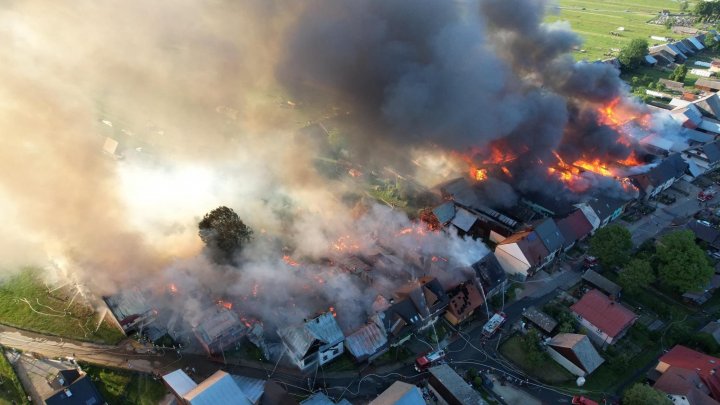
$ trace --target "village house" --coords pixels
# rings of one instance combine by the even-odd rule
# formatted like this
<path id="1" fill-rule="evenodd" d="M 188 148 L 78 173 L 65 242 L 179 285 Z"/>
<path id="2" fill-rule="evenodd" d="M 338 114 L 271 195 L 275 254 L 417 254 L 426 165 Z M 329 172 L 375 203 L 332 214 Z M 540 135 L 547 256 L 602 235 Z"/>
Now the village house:
<path id="1" fill-rule="evenodd" d="M 564 240 L 563 250 L 566 251 L 572 248 L 578 241 L 582 241 L 590 235 L 593 230 L 593 226 L 590 222 L 587 217 L 581 209 L 577 209 L 568 215 L 556 221 L 558 227 Z"/>
<path id="2" fill-rule="evenodd" d="M 423 405 L 426 403 L 420 390 L 417 386 L 400 381 L 395 381 L 394 383 L 373 400 L 369 402 L 369 405 Z"/>
<path id="3" fill-rule="evenodd" d="M 304 371 L 310 368 L 323 365 L 343 354 L 344 350 L 344 335 L 331 312 L 326 312 L 306 321 L 302 324 L 279 329 L 277 332 L 291 360 L 300 370 Z"/>
<path id="4" fill-rule="evenodd" d="M 459 375 L 448 364 L 443 364 L 429 369 L 429 387 L 441 398 L 449 405 L 486 405 L 487 403 L 482 398 L 480 394 L 476 391 Z"/>
<path id="5" fill-rule="evenodd" d="M 330 399 L 327 395 L 322 392 L 317 392 L 306 399 L 300 402 L 300 405 L 353 405 L 349 401 L 343 398 L 337 402 Z"/>
<path id="6" fill-rule="evenodd" d="M 720 80 L 713 80 L 708 78 L 704 78 L 700 77 L 702 78 L 698 78 L 694 85 L 697 89 L 709 92 L 717 92 L 720 88 Z"/>
<path id="7" fill-rule="evenodd" d="M 657 195 L 671 186 L 676 181 L 684 175 L 689 165 L 682 159 L 681 154 L 672 154 L 666 158 L 656 166 L 643 173 L 635 175 L 629 177 L 639 190 L 641 199 L 647 200 Z"/>
<path id="8" fill-rule="evenodd" d="M 193 326 L 193 331 L 196 337 L 199 342 L 210 356 L 220 356 L 228 348 L 235 346 L 247 333 L 247 328 L 240 320 L 236 313 L 220 305 L 214 305 L 204 311 L 202 315 Z"/>
<path id="9" fill-rule="evenodd" d="M 720 275 L 716 274 L 713 274 L 709 282 L 704 286 L 700 289 L 696 291 L 689 291 L 685 292 L 682 296 L 685 301 L 692 303 L 696 305 L 702 305 L 706 303 L 712 296 L 714 291 L 720 288 Z"/>
<path id="10" fill-rule="evenodd" d="M 482 306 L 485 302 L 481 293 L 472 283 L 463 283 L 451 289 L 447 292 L 449 297 L 449 303 L 445 313 L 445 318 L 451 325 L 456 326 L 469 318 L 474 314 L 475 310 Z"/>
<path id="11" fill-rule="evenodd" d="M 294 404 L 277 384 L 270 384 L 264 380 L 256 379 L 244 376 L 232 375 L 220 370 L 215 373 L 199 384 L 192 380 L 181 368 L 167 374 L 162 377 L 163 382 L 173 395 L 178 404 L 187 405 L 203 405 L 220 404 L 245 405 Z M 278 393 L 265 392 L 271 389 Z"/>
<path id="12" fill-rule="evenodd" d="M 426 329 L 436 322 L 448 306 L 449 299 L 441 284 L 436 278 L 424 277 L 416 281 L 410 283 L 396 292 L 394 297 L 389 302 L 389 307 L 377 313 L 374 321 L 383 327 L 391 347 L 395 347 L 401 345 L 409 339 L 414 332 Z"/>
<path id="13" fill-rule="evenodd" d="M 565 243 L 563 236 L 554 219 L 550 218 L 547 218 L 536 223 L 533 228 L 535 232 L 540 238 L 543 244 L 549 253 L 546 259 L 548 261 L 554 260 L 557 254 L 563 247 Z"/>
<path id="14" fill-rule="evenodd" d="M 593 289 L 587 292 L 577 303 L 573 304 L 570 308 L 582 326 L 588 330 L 589 336 L 596 344 L 602 347 L 613 344 L 622 337 L 633 324 L 637 320 L 637 316 L 631 311 L 618 302 L 609 298 L 598 290 Z"/>
<path id="15" fill-rule="evenodd" d="M 655 381 L 654 388 L 670 395 L 676 403 L 701 404 L 717 404 L 720 397 L 720 379 L 717 373 L 720 363 L 720 359 L 696 351 L 681 345 L 677 345 L 668 352 L 661 356 L 654 370 L 649 374 L 649 378 Z"/>
<path id="16" fill-rule="evenodd" d="M 552 358 L 571 373 L 577 376 L 586 376 L 590 374 L 600 366 L 604 361 L 586 335 L 570 333 L 560 333 L 553 337 L 547 344 L 547 351 L 551 358 Z"/>
<path id="17" fill-rule="evenodd" d="M 134 333 L 145 334 L 148 330 L 150 326 L 155 324 L 157 319 L 158 311 L 152 307 L 141 291 L 135 288 L 129 288 L 121 291 L 114 295 L 102 297 L 107 306 L 114 322 L 127 335 Z M 165 333 L 164 332 L 157 336 L 151 336 L 152 341 L 159 338 Z"/>
<path id="18" fill-rule="evenodd" d="M 360 328 L 346 337 L 345 342 L 345 346 L 348 351 L 358 363 L 365 362 L 371 362 L 388 350 L 388 338 L 382 324 L 376 323 L 377 317 L 374 317 Z"/>
<path id="19" fill-rule="evenodd" d="M 539 236 L 535 231 L 523 231 L 515 234 L 499 243 L 496 247 L 494 252 L 497 259 L 504 271 L 510 275 L 522 279 L 531 276 L 551 262 L 548 258 L 550 253 L 545 246 Z"/>
<path id="20" fill-rule="evenodd" d="M 471 266 L 474 271 L 475 275 L 474 281 L 476 286 L 483 296 L 486 302 L 496 295 L 504 293 L 507 289 L 508 283 L 507 273 L 503 270 L 494 253 L 490 252 L 480 260 Z"/>
<path id="21" fill-rule="evenodd" d="M 96 404 L 98 405 L 107 403 L 91 380 L 87 374 L 76 369 L 70 369 L 66 370 L 62 370 L 49 381 L 50 386 L 55 390 L 54 394 L 45 399 L 45 404 L 50 405 L 77 405 Z"/>
<path id="22" fill-rule="evenodd" d="M 681 154 L 682 157 L 688 165 L 688 169 L 692 177 L 697 177 L 707 172 L 720 167 L 720 141 L 717 141 L 710 143 L 686 150 Z"/>

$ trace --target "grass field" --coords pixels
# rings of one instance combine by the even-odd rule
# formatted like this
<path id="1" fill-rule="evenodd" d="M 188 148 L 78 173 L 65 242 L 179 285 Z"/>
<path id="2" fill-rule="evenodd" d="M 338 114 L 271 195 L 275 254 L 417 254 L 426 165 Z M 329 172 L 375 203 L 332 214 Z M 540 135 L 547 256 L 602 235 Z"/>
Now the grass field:
<path id="1" fill-rule="evenodd" d="M 74 339 L 114 344 L 121 340 L 125 336 L 115 327 L 105 320 L 98 328 L 98 317 L 93 308 L 69 299 L 65 300 L 57 295 L 50 294 L 45 286 L 38 277 L 38 270 L 25 269 L 0 284 L 0 323 L 11 326 L 31 331 Z"/>
<path id="2" fill-rule="evenodd" d="M 671 0 L 559 0 L 555 15 L 550 15 L 546 20 L 550 22 L 559 20 L 569 22 L 572 29 L 584 38 L 585 42 L 582 47 L 585 51 L 576 53 L 576 59 L 580 60 L 585 59 L 591 61 L 617 55 L 612 55 L 611 49 L 624 47 L 632 38 L 646 38 L 652 46 L 651 35 L 664 36 L 672 36 L 671 32 L 664 26 L 646 23 L 657 16 L 658 12 L 664 9 L 668 9 L 672 12 L 679 12 L 679 2 Z M 619 37 L 609 34 L 613 31 L 618 32 L 623 35 Z M 625 32 L 618 31 L 618 27 L 625 27 Z"/>
<path id="3" fill-rule="evenodd" d="M 28 404 L 24 390 L 10 363 L 4 355 L 2 346 L 0 348 L 0 405 L 11 404 Z"/>
<path id="4" fill-rule="evenodd" d="M 90 377 L 108 403 L 115 404 L 154 405 L 159 403 L 166 393 L 166 389 L 160 381 L 153 380 L 151 376 L 144 374 L 128 372 L 128 371 L 99 367 L 86 364 L 82 364 L 82 368 Z"/>
<path id="5" fill-rule="evenodd" d="M 508 339 L 500 348 L 500 352 L 506 357 L 530 375 L 545 383 L 554 384 L 564 383 L 574 380 L 574 376 L 553 360 L 547 356 L 543 362 L 539 364 L 529 364 L 522 345 L 521 337 L 516 335 Z"/>

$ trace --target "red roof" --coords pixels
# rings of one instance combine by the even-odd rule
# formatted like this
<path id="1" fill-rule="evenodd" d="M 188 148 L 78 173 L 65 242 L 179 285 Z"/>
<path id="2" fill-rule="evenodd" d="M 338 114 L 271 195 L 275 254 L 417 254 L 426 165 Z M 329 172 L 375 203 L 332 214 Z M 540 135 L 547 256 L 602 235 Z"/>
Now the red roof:
<path id="1" fill-rule="evenodd" d="M 581 396 L 574 396 L 572 400 L 572 404 L 575 405 L 598 405 L 598 403 L 588 398 Z"/>
<path id="2" fill-rule="evenodd" d="M 594 289 L 585 294 L 578 302 L 571 306 L 571 310 L 585 319 L 610 337 L 614 337 L 621 333 L 625 328 L 632 324 L 637 317 L 633 312 L 620 304 L 611 300 L 605 295 L 598 290 Z"/>
<path id="3" fill-rule="evenodd" d="M 709 388 L 714 398 L 720 398 L 720 379 L 715 371 L 720 365 L 720 359 L 691 349 L 681 345 L 677 345 L 659 359 L 660 362 L 668 364 L 673 367 L 677 367 L 696 371 L 700 376 Z"/>

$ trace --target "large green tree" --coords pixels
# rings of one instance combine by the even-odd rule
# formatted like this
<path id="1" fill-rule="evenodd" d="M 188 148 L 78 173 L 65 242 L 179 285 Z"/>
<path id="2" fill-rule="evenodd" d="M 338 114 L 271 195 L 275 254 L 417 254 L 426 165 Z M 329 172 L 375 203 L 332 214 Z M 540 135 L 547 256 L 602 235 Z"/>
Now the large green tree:
<path id="1" fill-rule="evenodd" d="M 648 44 L 647 40 L 640 38 L 631 39 L 631 42 L 623 48 L 621 50 L 618 58 L 624 71 L 632 71 L 638 68 L 643 62 L 644 58 L 648 53 Z"/>
<path id="2" fill-rule="evenodd" d="M 636 383 L 624 392 L 622 403 L 625 405 L 672 405 L 672 401 L 663 393 L 654 389 L 646 384 Z"/>
<path id="3" fill-rule="evenodd" d="M 656 277 L 651 265 L 648 261 L 640 259 L 633 259 L 625 266 L 619 276 L 619 283 L 627 292 L 636 292 L 647 286 L 655 281 Z"/>
<path id="4" fill-rule="evenodd" d="M 684 82 L 685 79 L 688 72 L 688 68 L 686 65 L 682 64 L 676 67 L 669 77 L 670 79 L 679 82 Z"/>
<path id="5" fill-rule="evenodd" d="M 590 240 L 590 253 L 594 256 L 596 256 L 602 265 L 609 268 L 625 264 L 629 259 L 630 252 L 632 248 L 631 234 L 626 228 L 618 225 L 613 225 L 599 229 Z"/>
<path id="6" fill-rule="evenodd" d="M 657 254 L 659 262 L 658 275 L 661 282 L 681 293 L 700 290 L 709 283 L 714 272 L 704 251 L 695 242 L 694 234 L 689 229 L 670 233 L 662 238 L 657 250 Z"/>
<path id="7" fill-rule="evenodd" d="M 208 248 L 217 253 L 216 258 L 224 261 L 228 261 L 232 262 L 232 258 L 243 249 L 244 246 L 251 241 L 253 232 L 251 228 L 247 226 L 231 208 L 221 206 L 208 213 L 204 217 L 199 223 L 199 235 Z"/>

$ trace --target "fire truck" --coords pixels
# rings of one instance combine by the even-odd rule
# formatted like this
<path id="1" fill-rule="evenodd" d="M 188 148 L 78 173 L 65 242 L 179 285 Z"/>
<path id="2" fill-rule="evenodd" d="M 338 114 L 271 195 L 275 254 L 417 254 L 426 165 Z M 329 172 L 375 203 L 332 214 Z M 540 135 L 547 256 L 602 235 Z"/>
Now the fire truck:
<path id="1" fill-rule="evenodd" d="M 697 199 L 702 202 L 704 202 L 712 200 L 717 193 L 717 191 L 713 188 L 711 187 L 707 189 L 698 193 Z"/>
<path id="2" fill-rule="evenodd" d="M 483 336 L 488 337 L 488 338 L 494 335 L 499 328 L 503 325 L 506 320 L 506 315 L 502 312 L 497 312 L 492 316 L 484 326 L 482 332 Z"/>
<path id="3" fill-rule="evenodd" d="M 431 367 L 441 362 L 445 358 L 445 353 L 442 349 L 438 349 L 438 350 L 428 353 L 425 355 L 417 358 L 415 362 L 415 368 L 417 372 L 421 372 L 426 370 Z"/>

